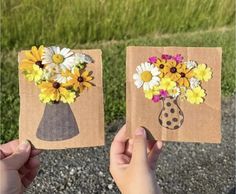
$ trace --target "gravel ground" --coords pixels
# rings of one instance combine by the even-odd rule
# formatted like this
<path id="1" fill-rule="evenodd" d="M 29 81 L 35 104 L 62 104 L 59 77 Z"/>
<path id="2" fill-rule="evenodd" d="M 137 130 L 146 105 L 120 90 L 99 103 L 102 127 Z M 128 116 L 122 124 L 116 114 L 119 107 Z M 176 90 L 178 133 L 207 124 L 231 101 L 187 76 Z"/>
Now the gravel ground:
<path id="1" fill-rule="evenodd" d="M 222 99 L 222 128 L 223 138 L 221 144 L 179 143 L 167 143 L 161 154 L 156 172 L 160 186 L 162 187 L 164 193 L 177 194 L 227 194 L 236 193 L 232 190 L 235 186 L 235 135 L 234 131 L 235 111 L 235 97 Z M 117 129 L 123 124 L 123 121 L 116 121 L 107 128 L 108 133 L 106 138 L 107 146 L 94 148 L 73 149 L 58 151 L 46 151 L 40 155 L 42 164 L 38 176 L 26 193 L 58 193 L 105 194 L 119 193 L 119 192 L 108 171 L 109 157 L 109 149 L 110 143 L 115 134 Z"/>

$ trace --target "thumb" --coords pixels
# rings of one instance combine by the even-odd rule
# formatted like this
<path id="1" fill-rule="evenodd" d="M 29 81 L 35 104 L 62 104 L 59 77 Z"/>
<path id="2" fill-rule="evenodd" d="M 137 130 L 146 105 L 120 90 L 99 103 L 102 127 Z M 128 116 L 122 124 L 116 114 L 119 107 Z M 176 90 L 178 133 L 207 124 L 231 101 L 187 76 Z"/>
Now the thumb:
<path id="1" fill-rule="evenodd" d="M 147 147 L 146 134 L 145 129 L 141 128 L 140 128 L 135 131 L 134 141 L 133 139 L 133 145 L 132 156 L 131 163 L 140 164 L 148 163 L 147 162 Z"/>
<path id="2" fill-rule="evenodd" d="M 24 141 L 20 144 L 19 144 L 16 150 L 13 154 L 6 158 L 2 160 L 4 164 L 7 169 L 16 170 L 20 169 L 28 160 L 30 155 L 31 149 L 31 145 L 28 141 Z"/>

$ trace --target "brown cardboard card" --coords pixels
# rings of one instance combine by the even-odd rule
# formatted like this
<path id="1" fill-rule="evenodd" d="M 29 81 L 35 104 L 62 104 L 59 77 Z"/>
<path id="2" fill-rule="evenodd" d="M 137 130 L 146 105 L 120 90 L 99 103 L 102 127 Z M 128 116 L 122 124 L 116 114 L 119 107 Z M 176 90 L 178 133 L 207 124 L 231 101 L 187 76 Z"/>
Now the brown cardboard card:
<path id="1" fill-rule="evenodd" d="M 130 137 L 139 126 L 145 127 L 148 131 L 149 138 L 166 141 L 193 142 L 221 143 L 221 58 L 222 52 L 221 48 L 173 47 L 138 47 L 132 46 L 127 48 L 126 69 L 127 74 L 126 93 L 126 122 Z"/>
<path id="2" fill-rule="evenodd" d="M 79 84 L 86 79 L 92 84 L 89 88 L 81 88 L 77 84 L 78 90 L 83 89 L 83 92 L 73 92 L 77 95 L 73 103 L 65 103 L 61 101 L 57 102 L 43 103 L 39 96 L 42 90 L 39 86 L 32 81 L 27 80 L 23 73 L 23 70 L 19 68 L 19 82 L 20 104 L 19 131 L 19 136 L 20 140 L 29 139 L 35 148 L 46 149 L 59 149 L 83 147 L 99 146 L 104 145 L 104 121 L 103 98 L 102 71 L 102 54 L 100 50 L 74 50 L 73 53 L 80 53 L 82 57 L 86 57 L 82 60 L 90 60 L 86 66 L 86 71 L 88 71 L 90 75 L 81 75 L 85 70 L 77 71 L 81 73 L 78 76 L 78 73 L 76 78 Z M 28 52 L 28 58 L 30 58 L 29 53 L 34 52 L 32 51 L 21 51 L 18 56 L 19 65 L 25 62 L 26 54 Z M 59 84 L 54 84 L 53 89 L 60 89 L 62 85 L 58 88 Z M 84 66 L 84 61 L 80 63 Z M 91 81 L 89 77 L 93 77 Z M 38 63 L 38 66 L 43 65 Z M 65 53 L 69 51 L 64 50 Z M 59 98 L 62 99 L 63 95 Z M 34 59 L 29 59 L 34 61 Z"/>

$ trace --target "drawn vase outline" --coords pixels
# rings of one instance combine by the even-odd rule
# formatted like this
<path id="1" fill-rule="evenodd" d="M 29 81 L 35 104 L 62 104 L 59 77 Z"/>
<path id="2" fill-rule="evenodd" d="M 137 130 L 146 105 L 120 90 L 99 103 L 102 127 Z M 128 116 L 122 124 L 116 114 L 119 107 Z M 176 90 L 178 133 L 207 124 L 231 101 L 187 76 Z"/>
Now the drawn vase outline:
<path id="1" fill-rule="evenodd" d="M 60 103 L 46 104 L 43 116 L 38 127 L 36 134 L 37 138 L 48 141 L 56 141 L 69 139 L 79 134 L 79 129 L 76 120 L 72 111 L 69 104 L 68 103 L 58 102 Z"/>
<path id="2" fill-rule="evenodd" d="M 161 111 L 159 115 L 159 121 L 160 125 L 166 128 L 171 130 L 175 130 L 181 127 L 183 123 L 184 119 L 184 115 L 178 104 L 178 98 L 168 97 L 164 99 L 162 99 L 162 107 Z"/>

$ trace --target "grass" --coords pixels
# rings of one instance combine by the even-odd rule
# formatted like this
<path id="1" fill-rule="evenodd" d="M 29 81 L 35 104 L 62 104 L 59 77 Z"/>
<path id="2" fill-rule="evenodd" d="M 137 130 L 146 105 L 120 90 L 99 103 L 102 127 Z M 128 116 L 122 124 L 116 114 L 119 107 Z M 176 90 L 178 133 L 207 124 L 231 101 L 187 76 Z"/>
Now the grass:
<path id="1" fill-rule="evenodd" d="M 157 32 L 161 34 L 193 31 L 211 29 L 234 24 L 235 6 L 235 0 L 157 0 L 153 1 L 147 0 L 65 0 L 61 1 L 57 0 L 1 0 L 1 49 L 27 48 L 31 45 L 36 45 L 43 44 L 47 45 L 62 44 L 72 48 L 78 45 L 103 40 L 128 40 L 131 38 L 136 38 L 151 33 Z"/>
<path id="2" fill-rule="evenodd" d="M 104 76 L 105 116 L 106 125 L 110 123 L 114 120 L 125 117 L 125 50 L 126 46 L 131 45 L 169 46 L 172 45 L 178 46 L 221 47 L 223 48 L 222 90 L 223 96 L 231 96 L 235 90 L 235 72 L 234 70 L 235 66 L 234 62 L 235 46 L 235 29 L 231 27 L 227 28 L 223 28 L 215 30 L 195 32 L 193 33 L 181 33 L 170 35 L 165 35 L 161 36 L 157 34 L 151 34 L 144 37 L 141 37 L 124 41 L 102 41 L 95 43 L 90 43 L 82 45 L 78 44 L 74 44 L 74 48 L 101 48 L 103 51 Z M 8 141 L 17 137 L 18 133 L 19 100 L 18 89 L 17 64 L 17 53 L 16 49 L 9 51 L 2 51 L 1 56 L 1 91 L 1 111 L 2 115 L 1 122 L 1 143 Z M 60 46 L 68 46 L 62 44 Z"/>

